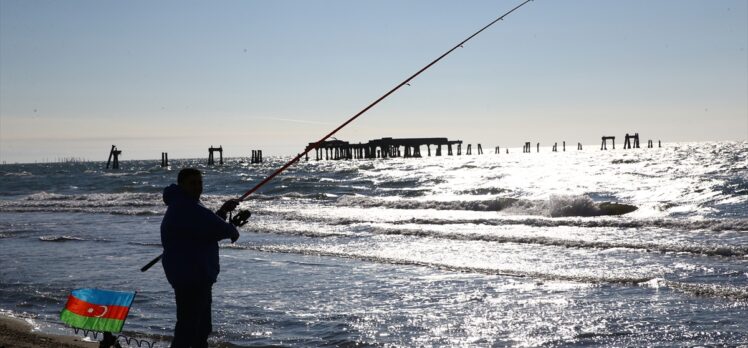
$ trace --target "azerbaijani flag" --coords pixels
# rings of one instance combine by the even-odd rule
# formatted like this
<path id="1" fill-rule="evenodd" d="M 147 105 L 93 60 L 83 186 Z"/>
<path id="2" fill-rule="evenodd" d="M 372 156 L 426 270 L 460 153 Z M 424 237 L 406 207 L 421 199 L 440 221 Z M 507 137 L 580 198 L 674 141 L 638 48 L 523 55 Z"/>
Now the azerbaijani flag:
<path id="1" fill-rule="evenodd" d="M 69 296 L 65 307 L 60 315 L 60 319 L 72 327 L 95 331 L 116 333 L 121 331 L 135 295 L 135 292 L 124 292 L 105 290 L 90 288 L 74 289 Z"/>

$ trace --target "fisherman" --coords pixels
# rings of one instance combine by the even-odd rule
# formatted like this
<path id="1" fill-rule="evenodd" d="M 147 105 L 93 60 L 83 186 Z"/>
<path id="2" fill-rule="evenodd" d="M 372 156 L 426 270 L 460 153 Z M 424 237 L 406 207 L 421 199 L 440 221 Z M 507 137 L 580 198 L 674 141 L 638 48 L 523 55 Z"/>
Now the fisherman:
<path id="1" fill-rule="evenodd" d="M 171 347 L 175 348 L 190 347 L 195 348 L 208 346 L 207 339 L 212 330 L 211 306 L 212 298 L 212 286 L 216 282 L 219 271 L 218 240 L 229 239 L 234 243 L 239 237 L 239 232 L 235 226 L 225 221 L 228 213 L 234 210 L 239 204 L 239 200 L 230 200 L 224 203 L 215 214 L 200 203 L 200 196 L 203 189 L 202 174 L 198 169 L 186 168 L 179 172 L 177 182 L 165 188 L 163 194 L 164 201 L 168 207 L 161 225 L 161 241 L 164 248 L 162 262 L 167 279 L 174 289 L 177 311 L 177 320 L 174 331 L 174 336 Z"/>

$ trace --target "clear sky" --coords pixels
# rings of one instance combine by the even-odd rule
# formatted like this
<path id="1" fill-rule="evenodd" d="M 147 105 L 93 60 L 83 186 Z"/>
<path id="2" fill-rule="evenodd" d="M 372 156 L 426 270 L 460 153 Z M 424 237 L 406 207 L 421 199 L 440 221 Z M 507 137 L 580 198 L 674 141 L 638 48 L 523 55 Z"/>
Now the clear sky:
<path id="1" fill-rule="evenodd" d="M 380 1 L 70 1 L 0 0 L 0 161 L 24 162 L 72 156 L 104 161 L 112 143 L 124 151 L 122 159 L 158 159 L 163 151 L 172 158 L 206 157 L 209 145 L 224 145 L 226 156 L 249 156 L 251 149 L 263 149 L 266 155 L 294 155 L 425 64 L 521 1 L 384 0 Z M 520 147 L 525 141 L 599 144 L 600 136 L 640 132 L 642 138 L 666 141 L 748 140 L 748 0 L 535 0 L 489 29 L 339 133 L 338 139 L 361 141 L 382 137 L 447 137 L 491 147 Z"/>

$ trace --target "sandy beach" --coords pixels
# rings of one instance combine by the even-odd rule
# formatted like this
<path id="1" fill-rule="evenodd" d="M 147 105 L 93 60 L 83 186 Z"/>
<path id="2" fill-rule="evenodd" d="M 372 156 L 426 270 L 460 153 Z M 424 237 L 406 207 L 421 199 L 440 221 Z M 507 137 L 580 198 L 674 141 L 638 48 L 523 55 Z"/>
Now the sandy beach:
<path id="1" fill-rule="evenodd" d="M 97 347 L 99 344 L 92 342 L 83 342 L 81 337 L 54 335 L 36 332 L 32 332 L 32 326 L 20 319 L 4 316 L 0 316 L 0 348 L 45 348 L 49 347 L 62 348 Z"/>

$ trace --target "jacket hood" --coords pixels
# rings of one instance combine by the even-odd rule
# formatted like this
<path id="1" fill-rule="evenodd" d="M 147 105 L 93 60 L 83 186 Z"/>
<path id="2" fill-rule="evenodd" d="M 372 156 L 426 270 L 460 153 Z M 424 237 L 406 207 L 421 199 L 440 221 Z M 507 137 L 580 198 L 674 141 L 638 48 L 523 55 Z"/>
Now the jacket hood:
<path id="1" fill-rule="evenodd" d="M 167 206 L 191 202 L 195 203 L 195 200 L 189 197 L 183 190 L 183 189 L 176 184 L 172 184 L 165 188 L 163 192 L 163 201 Z"/>

